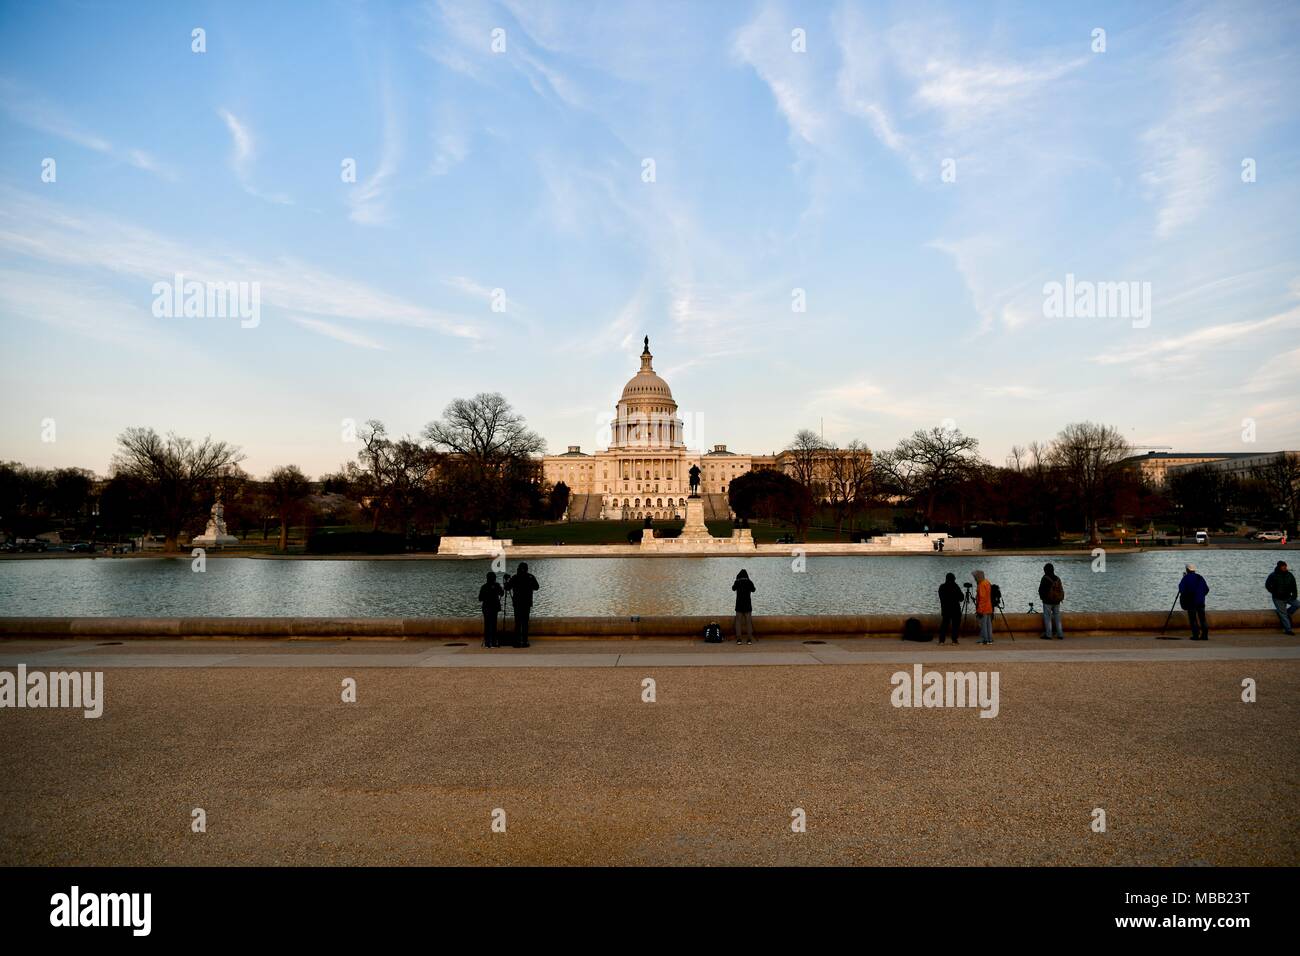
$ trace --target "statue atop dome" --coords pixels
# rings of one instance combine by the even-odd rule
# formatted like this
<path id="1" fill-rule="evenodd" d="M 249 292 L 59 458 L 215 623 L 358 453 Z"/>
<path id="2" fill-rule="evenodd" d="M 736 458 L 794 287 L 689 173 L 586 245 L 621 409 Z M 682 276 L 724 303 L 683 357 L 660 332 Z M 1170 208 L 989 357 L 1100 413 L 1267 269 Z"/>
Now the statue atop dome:
<path id="1" fill-rule="evenodd" d="M 653 357 L 649 349 L 649 343 L 648 334 L 643 338 L 644 346 L 643 351 L 640 356 L 640 373 L 643 375 L 647 374 L 654 375 L 653 367 L 652 363 Z M 663 388 L 667 388 L 666 383 Z M 656 380 L 659 377 L 655 376 Z"/>

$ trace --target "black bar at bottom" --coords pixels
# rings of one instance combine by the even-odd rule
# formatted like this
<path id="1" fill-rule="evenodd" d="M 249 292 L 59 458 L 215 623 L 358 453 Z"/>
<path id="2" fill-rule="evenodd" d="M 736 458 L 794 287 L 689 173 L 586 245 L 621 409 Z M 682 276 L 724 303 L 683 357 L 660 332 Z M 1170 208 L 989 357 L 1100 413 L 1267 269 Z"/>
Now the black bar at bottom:
<path id="1" fill-rule="evenodd" d="M 0 921 L 5 939 L 75 937 L 78 946 L 107 942 L 279 940 L 336 944 L 350 939 L 372 943 L 402 935 L 450 946 L 463 935 L 496 942 L 503 933 L 589 934 L 607 929 L 611 946 L 628 934 L 667 942 L 687 931 L 731 941 L 757 937 L 766 943 L 784 928 L 805 939 L 842 929 L 860 936 L 902 928 L 922 946 L 949 939 L 985 947 L 990 942 L 1096 938 L 1199 938 L 1230 944 L 1243 933 L 1284 931 L 1295 917 L 1282 913 L 1295 872 L 1282 868 L 1116 868 L 636 869 L 224 868 L 0 868 Z M 70 925 L 117 920 L 118 926 Z"/>

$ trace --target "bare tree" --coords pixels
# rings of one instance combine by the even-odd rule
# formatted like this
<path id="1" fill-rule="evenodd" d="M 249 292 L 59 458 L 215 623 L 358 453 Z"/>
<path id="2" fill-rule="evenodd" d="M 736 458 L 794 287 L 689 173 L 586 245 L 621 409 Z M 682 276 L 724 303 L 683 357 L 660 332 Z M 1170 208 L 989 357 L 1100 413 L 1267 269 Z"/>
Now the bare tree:
<path id="1" fill-rule="evenodd" d="M 1055 478 L 1051 464 L 1052 444 L 1031 441 L 1027 448 L 1026 473 L 1030 480 L 1030 500 L 1028 504 L 1038 526 L 1053 542 L 1059 541 L 1058 510 L 1054 490 Z"/>
<path id="2" fill-rule="evenodd" d="M 980 462 L 978 455 L 978 439 L 963 435 L 959 430 L 937 426 L 929 430 L 918 430 L 898 444 L 895 449 L 877 456 L 875 464 L 893 492 L 912 499 L 919 505 L 923 501 L 927 521 L 932 520 L 936 501 L 944 492 L 971 477 Z"/>
<path id="3" fill-rule="evenodd" d="M 346 473 L 350 483 L 371 515 L 372 531 L 378 531 L 385 504 L 387 475 L 391 470 L 392 443 L 382 422 L 374 419 L 368 419 L 358 433 L 362 446 L 357 455 L 357 463 L 349 463 Z"/>
<path id="4" fill-rule="evenodd" d="M 1098 521 L 1114 490 L 1122 461 L 1131 453 L 1130 445 L 1119 430 L 1112 426 L 1083 422 L 1066 425 L 1052 444 L 1048 461 L 1057 472 L 1065 490 L 1072 497 L 1084 519 L 1089 545 L 1097 545 L 1100 540 Z"/>
<path id="5" fill-rule="evenodd" d="M 164 438 L 151 428 L 130 427 L 118 437 L 119 450 L 112 463 L 113 473 L 137 478 L 146 489 L 165 538 L 165 550 L 175 553 L 180 533 L 186 524 L 207 511 L 223 476 L 244 457 L 237 447 L 205 437 L 200 444 L 171 432 Z"/>
<path id="6" fill-rule="evenodd" d="M 851 500 L 855 509 L 862 509 L 871 506 L 876 497 L 876 483 L 872 452 L 865 443 L 855 439 L 849 442 L 844 449 L 847 460 L 847 469 Z"/>
<path id="7" fill-rule="evenodd" d="M 373 531 L 378 531 L 383 523 L 399 528 L 404 535 L 409 535 L 421 521 L 429 525 L 438 509 L 439 484 L 447 485 L 444 456 L 434 448 L 408 436 L 397 439 L 390 438 L 383 423 L 377 420 L 368 420 L 358 434 L 362 447 L 355 462 L 347 464 L 340 473 L 326 478 L 332 487 L 342 486 L 370 512 Z"/>
<path id="8" fill-rule="evenodd" d="M 826 458 L 825 468 L 827 497 L 836 514 L 838 531 L 842 532 L 845 519 L 868 504 L 873 496 L 873 478 L 870 449 L 863 443 L 855 439 L 851 441 L 842 449 L 829 448 L 822 451 Z"/>
<path id="9" fill-rule="evenodd" d="M 473 509 L 487 518 L 494 536 L 498 520 L 514 506 L 513 490 L 518 483 L 536 481 L 538 474 L 535 457 L 545 452 L 545 441 L 526 426 L 525 418 L 516 412 L 500 393 L 481 393 L 470 399 L 456 399 L 448 405 L 441 420 L 428 424 L 423 433 L 426 439 L 451 459 L 449 472 L 457 476 L 456 485 L 473 500 Z"/>
<path id="10" fill-rule="evenodd" d="M 796 434 L 787 451 L 790 457 L 794 478 L 806 487 L 812 489 L 816 480 L 816 464 L 819 457 L 825 453 L 826 445 L 818 434 L 809 429 L 801 429 Z"/>
<path id="11" fill-rule="evenodd" d="M 302 502 L 311 491 L 311 482 L 295 464 L 276 468 L 270 475 L 267 482 L 267 493 L 278 517 L 280 525 L 279 551 L 287 551 L 289 525 L 292 519 L 301 509 Z"/>
<path id="12" fill-rule="evenodd" d="M 852 477 L 850 469 L 849 456 L 838 453 L 830 453 L 826 460 L 824 484 L 827 498 L 836 517 L 837 531 L 842 533 L 845 519 L 851 510 L 854 502 Z"/>
<path id="13" fill-rule="evenodd" d="M 437 450 L 405 436 L 391 444 L 384 474 L 385 504 L 404 535 L 409 536 L 421 526 L 428 528 L 439 508 L 437 480 L 444 457 Z"/>
<path id="14" fill-rule="evenodd" d="M 1298 531 L 1297 525 L 1300 521 L 1300 453 L 1282 451 L 1265 464 L 1251 469 L 1251 477 L 1267 511 L 1272 512 L 1270 516 L 1281 522 L 1292 535 Z"/>

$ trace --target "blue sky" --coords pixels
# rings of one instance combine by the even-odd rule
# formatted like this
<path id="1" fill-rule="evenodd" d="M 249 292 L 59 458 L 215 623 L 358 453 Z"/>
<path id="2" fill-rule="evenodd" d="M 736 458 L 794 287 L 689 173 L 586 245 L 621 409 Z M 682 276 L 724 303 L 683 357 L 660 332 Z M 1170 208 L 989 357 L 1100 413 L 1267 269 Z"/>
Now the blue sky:
<path id="1" fill-rule="evenodd" d="M 1012 444 L 1047 439 L 1071 420 L 1108 421 L 1136 443 L 1224 451 L 1300 448 L 1300 285 L 1297 104 L 1300 10 L 1293 4 L 619 3 L 49 3 L 0 6 L 0 458 L 107 470 L 116 434 L 133 424 L 239 443 L 254 475 L 290 461 L 317 475 L 354 456 L 340 423 L 380 417 L 394 433 L 416 432 L 454 397 L 501 390 L 556 450 L 593 447 L 623 383 L 635 370 L 644 334 L 700 445 L 770 453 L 802 426 L 883 448 L 915 429 L 950 422 L 981 439 L 984 455 L 999 464 Z M 196 281 L 259 283 L 261 322 L 244 329 L 237 317 L 155 317 L 153 286 L 179 272 Z M 1150 282 L 1150 319 L 1044 315 L 1045 282 Z M 192 52 L 193 29 L 205 30 L 206 53 Z M 356 182 L 342 181 L 344 160 L 356 160 Z M 42 181 L 44 160 L 55 159 L 56 181 Z"/>

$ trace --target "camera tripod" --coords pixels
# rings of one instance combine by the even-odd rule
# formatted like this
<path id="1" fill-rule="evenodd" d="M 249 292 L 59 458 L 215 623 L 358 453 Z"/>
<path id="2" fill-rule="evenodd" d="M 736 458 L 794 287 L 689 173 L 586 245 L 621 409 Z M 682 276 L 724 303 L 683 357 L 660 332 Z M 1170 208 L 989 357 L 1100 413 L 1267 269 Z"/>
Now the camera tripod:
<path id="1" fill-rule="evenodd" d="M 503 574 L 501 603 L 500 614 L 500 620 L 497 632 L 497 637 L 498 643 L 500 643 L 502 634 L 506 632 L 507 606 L 511 599 L 509 587 L 512 577 L 508 572 Z"/>
<path id="2" fill-rule="evenodd" d="M 999 600 L 995 606 L 995 609 L 1001 617 L 1004 623 L 1004 629 L 1014 642 L 1015 640 L 1014 632 L 1010 627 L 1009 622 L 1005 614 L 1003 600 Z"/>
<path id="3" fill-rule="evenodd" d="M 972 585 L 968 582 L 964 583 L 965 592 L 962 605 L 962 614 L 960 630 L 964 630 L 967 612 L 974 613 L 973 606 L 977 603 L 972 591 Z M 1015 642 L 1014 632 L 1011 628 L 1005 614 L 1003 600 L 999 600 L 994 606 L 995 615 L 1000 614 L 1004 623 L 1004 631 Z"/>
<path id="4" fill-rule="evenodd" d="M 1175 608 L 1179 601 L 1180 593 L 1176 593 L 1169 612 L 1159 635 L 1157 639 L 1166 640 L 1181 640 L 1180 637 L 1166 635 L 1166 630 L 1172 618 Z"/>

